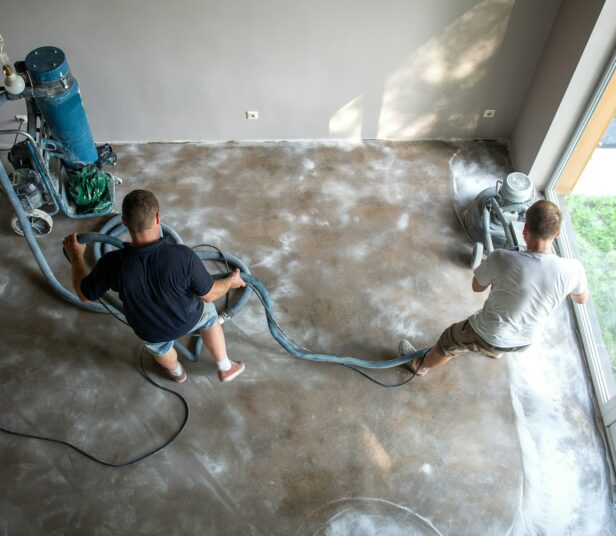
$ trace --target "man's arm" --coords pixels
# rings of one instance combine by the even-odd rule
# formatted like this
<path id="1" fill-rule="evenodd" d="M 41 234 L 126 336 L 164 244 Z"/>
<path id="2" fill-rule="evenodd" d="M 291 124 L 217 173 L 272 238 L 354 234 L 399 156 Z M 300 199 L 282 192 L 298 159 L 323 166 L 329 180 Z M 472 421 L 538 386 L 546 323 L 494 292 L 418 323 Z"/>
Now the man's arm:
<path id="1" fill-rule="evenodd" d="M 579 260 L 574 261 L 574 266 L 577 266 L 578 272 L 576 279 L 576 285 L 573 290 L 569 295 L 574 303 L 579 304 L 584 304 L 588 300 L 589 294 L 589 290 L 588 283 L 585 271 L 583 266 Z M 579 291 L 583 289 L 582 293 Z"/>
<path id="2" fill-rule="evenodd" d="M 209 292 L 201 297 L 202 300 L 206 302 L 212 302 L 226 294 L 231 289 L 244 287 L 246 284 L 241 278 L 239 269 L 235 269 L 228 277 L 214 281 L 213 285 Z"/>
<path id="3" fill-rule="evenodd" d="M 87 276 L 87 271 L 84 260 L 84 256 L 86 245 L 78 243 L 75 232 L 71 235 L 65 237 L 63 244 L 66 252 L 71 262 L 72 284 L 76 294 L 83 303 L 88 303 L 89 301 L 82 292 L 81 287 L 81 281 Z"/>
<path id="4" fill-rule="evenodd" d="M 490 285 L 481 285 L 475 276 L 474 275 L 472 282 L 472 288 L 474 292 L 482 292 L 486 290 Z"/>
<path id="5" fill-rule="evenodd" d="M 588 288 L 581 294 L 579 294 L 571 293 L 570 296 L 573 302 L 577 304 L 583 304 L 587 301 L 589 296 L 589 292 Z"/>

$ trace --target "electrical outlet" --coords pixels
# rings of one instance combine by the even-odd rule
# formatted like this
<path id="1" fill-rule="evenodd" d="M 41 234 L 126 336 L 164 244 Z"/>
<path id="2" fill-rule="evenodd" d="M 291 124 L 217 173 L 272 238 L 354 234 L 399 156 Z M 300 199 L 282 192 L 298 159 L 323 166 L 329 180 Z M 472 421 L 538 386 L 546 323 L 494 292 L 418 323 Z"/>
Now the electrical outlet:
<path id="1" fill-rule="evenodd" d="M 26 124 L 27 122 L 27 115 L 23 114 L 16 114 L 14 117 L 17 122 Z"/>
<path id="2" fill-rule="evenodd" d="M 258 111 L 247 111 L 246 114 L 246 118 L 250 120 L 254 120 L 258 119 L 259 115 Z"/>
<path id="3" fill-rule="evenodd" d="M 491 109 L 486 109 L 485 111 L 484 109 L 483 117 L 486 118 L 493 118 L 495 115 L 495 110 Z"/>

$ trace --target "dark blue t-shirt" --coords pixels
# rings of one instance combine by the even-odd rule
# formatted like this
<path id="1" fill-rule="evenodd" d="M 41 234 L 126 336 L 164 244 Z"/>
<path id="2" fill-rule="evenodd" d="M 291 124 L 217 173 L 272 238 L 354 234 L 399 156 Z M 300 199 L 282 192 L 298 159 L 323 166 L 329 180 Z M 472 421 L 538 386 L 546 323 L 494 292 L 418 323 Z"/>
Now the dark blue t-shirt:
<path id="1" fill-rule="evenodd" d="M 154 243 L 139 248 L 126 243 L 124 248 L 110 252 L 101 257 L 89 275 L 82 280 L 81 289 L 86 298 L 93 301 L 98 299 L 109 289 L 117 291 L 122 301 L 127 322 L 142 340 L 153 343 L 173 340 L 188 333 L 198 322 L 203 312 L 203 303 L 200 297 L 208 293 L 213 285 L 213 280 L 196 254 L 187 246 L 168 243 L 162 239 Z"/>

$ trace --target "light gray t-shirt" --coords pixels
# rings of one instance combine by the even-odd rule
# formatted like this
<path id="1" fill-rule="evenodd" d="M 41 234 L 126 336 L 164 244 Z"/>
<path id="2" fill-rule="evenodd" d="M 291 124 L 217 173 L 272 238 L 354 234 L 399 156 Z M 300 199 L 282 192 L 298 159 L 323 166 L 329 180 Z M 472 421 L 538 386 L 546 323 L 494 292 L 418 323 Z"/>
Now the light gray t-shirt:
<path id="1" fill-rule="evenodd" d="M 499 348 L 507 348 L 527 345 L 532 343 L 535 334 L 545 320 L 558 305 L 564 301 L 569 294 L 583 294 L 587 288 L 587 281 L 583 265 L 576 259 L 561 258 L 554 254 L 531 252 L 520 252 L 497 249 L 474 271 L 476 279 L 483 286 L 491 285 L 490 293 L 482 309 L 469 318 L 472 328 L 487 342 Z"/>

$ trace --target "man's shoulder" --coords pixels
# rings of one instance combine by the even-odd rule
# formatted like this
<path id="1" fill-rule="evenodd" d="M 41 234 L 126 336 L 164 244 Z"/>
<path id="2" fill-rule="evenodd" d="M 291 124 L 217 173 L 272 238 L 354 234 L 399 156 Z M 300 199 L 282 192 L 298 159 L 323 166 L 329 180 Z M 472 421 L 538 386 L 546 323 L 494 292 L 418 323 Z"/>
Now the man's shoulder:
<path id="1" fill-rule="evenodd" d="M 558 259 L 557 263 L 561 272 L 565 272 L 571 276 L 578 277 L 582 277 L 585 272 L 583 265 L 579 259 L 573 258 L 562 257 L 555 255 L 554 256 Z"/>
<path id="2" fill-rule="evenodd" d="M 505 267 L 515 261 L 516 255 L 518 252 L 500 248 L 496 249 L 489 254 L 486 260 L 488 264 L 494 267 Z"/>
<path id="3" fill-rule="evenodd" d="M 161 250 L 162 255 L 166 263 L 173 263 L 177 266 L 186 266 L 198 258 L 195 252 L 189 247 L 183 244 L 169 243 L 166 242 Z"/>
<path id="4" fill-rule="evenodd" d="M 165 241 L 163 246 L 163 250 L 165 254 L 184 256 L 192 256 L 196 253 L 189 247 L 183 244 L 179 244 Z"/>
<path id="5" fill-rule="evenodd" d="M 116 250 L 113 250 L 106 253 L 101 256 L 97 262 L 97 265 L 104 267 L 108 267 L 117 265 L 120 261 L 122 256 L 122 252 L 121 248 Z"/>
<path id="6" fill-rule="evenodd" d="M 497 261 L 503 259 L 507 259 L 515 256 L 518 252 L 501 248 L 496 248 L 488 255 L 487 259 L 489 259 L 492 261 Z"/>
<path id="7" fill-rule="evenodd" d="M 546 255 L 544 259 L 546 266 L 554 267 L 561 271 L 577 271 L 582 268 L 582 264 L 579 260 L 574 258 L 562 257 L 557 254 L 552 254 L 550 255 Z"/>

